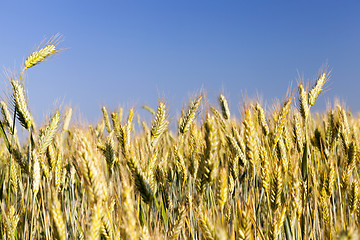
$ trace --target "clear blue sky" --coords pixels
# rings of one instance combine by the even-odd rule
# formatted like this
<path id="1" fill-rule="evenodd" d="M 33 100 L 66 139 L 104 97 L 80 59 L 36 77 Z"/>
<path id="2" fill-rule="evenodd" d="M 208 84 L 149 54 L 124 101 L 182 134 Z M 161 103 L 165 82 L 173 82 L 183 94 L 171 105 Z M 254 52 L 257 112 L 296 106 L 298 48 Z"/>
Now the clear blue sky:
<path id="1" fill-rule="evenodd" d="M 325 107 L 327 101 L 333 102 L 334 97 L 339 97 L 354 111 L 360 111 L 360 3 L 356 1 L 253 1 L 246 0 L 228 1 L 183 0 L 151 1 L 85 1 L 64 0 L 60 1 L 0 1 L 0 67 L 14 69 L 21 65 L 25 57 L 43 40 L 57 33 L 62 33 L 64 40 L 61 46 L 68 49 L 56 57 L 28 71 L 27 80 L 31 111 L 39 121 L 60 102 L 78 108 L 89 121 L 95 121 L 101 117 L 100 107 L 105 104 L 111 108 L 118 106 L 135 106 L 142 115 L 140 106 L 144 104 L 155 106 L 158 98 L 165 99 L 170 106 L 171 113 L 175 116 L 183 104 L 201 88 L 205 88 L 212 102 L 218 94 L 225 92 L 234 110 L 238 111 L 244 95 L 255 97 L 259 94 L 270 106 L 274 98 L 283 99 L 291 82 L 294 90 L 300 73 L 307 80 L 313 81 L 322 65 L 327 63 L 332 72 L 326 93 L 321 96 L 317 104 L 320 109 Z"/>

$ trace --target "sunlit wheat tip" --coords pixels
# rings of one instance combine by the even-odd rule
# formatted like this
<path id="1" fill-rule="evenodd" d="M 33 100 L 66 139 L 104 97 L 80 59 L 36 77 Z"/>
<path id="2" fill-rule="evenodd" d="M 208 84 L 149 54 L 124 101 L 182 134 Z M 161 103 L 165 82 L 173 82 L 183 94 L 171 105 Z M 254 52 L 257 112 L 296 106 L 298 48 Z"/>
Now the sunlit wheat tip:
<path id="1" fill-rule="evenodd" d="M 47 58 L 55 53 L 62 51 L 60 50 L 62 49 L 57 49 L 57 46 L 61 40 L 59 35 L 56 35 L 53 37 L 46 43 L 42 46 L 40 46 L 38 50 L 29 55 L 24 64 L 25 68 L 26 69 L 30 68 L 38 64 L 43 61 Z"/>
<path id="2" fill-rule="evenodd" d="M 196 98 L 196 99 L 190 106 L 186 115 L 181 117 L 179 124 L 179 131 L 182 135 L 183 134 L 188 131 L 188 130 L 190 127 L 196 116 L 196 112 L 198 109 L 200 105 L 201 99 L 202 101 L 202 96 L 200 96 Z"/>
<path id="3" fill-rule="evenodd" d="M 327 78 L 327 74 L 324 72 L 325 73 L 321 73 L 317 80 L 315 85 L 314 86 L 310 91 L 308 95 L 309 95 L 308 98 L 309 105 L 311 106 L 315 104 L 315 100 L 317 99 L 319 95 L 322 91 Z"/>
<path id="4" fill-rule="evenodd" d="M 308 103 L 308 97 L 306 92 L 302 84 L 300 84 L 298 88 L 299 94 L 299 101 L 300 105 L 299 110 L 301 114 L 301 115 L 305 121 L 308 119 L 310 110 Z"/>
<path id="5" fill-rule="evenodd" d="M 69 130 L 69 126 L 72 115 L 72 108 L 68 108 L 65 114 L 65 116 L 63 124 L 63 131 L 65 132 Z"/>
<path id="6" fill-rule="evenodd" d="M 229 108 L 228 103 L 224 95 L 222 94 L 220 94 L 219 100 L 222 111 L 222 114 L 225 120 L 230 119 L 230 112 Z"/>
<path id="7" fill-rule="evenodd" d="M 105 123 L 106 128 L 109 134 L 111 131 L 112 131 L 109 118 L 107 111 L 104 105 L 101 110 L 102 110 Z"/>
<path id="8" fill-rule="evenodd" d="M 151 132 L 151 140 L 152 144 L 156 144 L 156 143 L 160 137 L 166 129 L 168 124 L 168 122 L 166 119 L 166 117 L 167 113 L 165 104 L 163 102 L 159 102 L 156 115 L 152 125 Z"/>
<path id="9" fill-rule="evenodd" d="M 264 134 L 266 137 L 269 133 L 269 128 L 268 126 L 266 117 L 263 109 L 259 103 L 257 103 L 255 107 L 256 111 L 257 109 L 258 115 L 258 119 L 262 128 Z"/>

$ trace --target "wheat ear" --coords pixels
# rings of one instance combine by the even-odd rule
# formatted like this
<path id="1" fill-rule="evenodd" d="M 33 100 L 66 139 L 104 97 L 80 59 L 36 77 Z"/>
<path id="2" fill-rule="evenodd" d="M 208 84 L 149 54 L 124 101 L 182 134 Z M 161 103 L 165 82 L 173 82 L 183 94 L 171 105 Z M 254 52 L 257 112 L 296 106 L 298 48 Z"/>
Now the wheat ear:
<path id="1" fill-rule="evenodd" d="M 166 119 L 167 112 L 165 104 L 163 102 L 159 102 L 156 115 L 152 125 L 151 132 L 151 136 L 150 138 L 152 145 L 155 145 L 159 139 L 166 129 L 168 124 L 168 122 Z"/>
<path id="2" fill-rule="evenodd" d="M 102 110 L 105 123 L 106 128 L 108 133 L 110 133 L 112 131 L 110 123 L 109 116 L 105 107 L 104 105 L 101 110 Z"/>
<path id="3" fill-rule="evenodd" d="M 269 237 L 270 240 L 274 240 L 278 239 L 279 236 L 281 232 L 281 229 L 285 220 L 286 214 L 286 207 L 283 207 L 282 211 L 281 211 L 280 215 L 279 215 L 275 218 L 274 219 L 272 223 L 271 222 Z"/>
<path id="4" fill-rule="evenodd" d="M 113 139 L 113 135 L 114 134 L 110 133 L 105 143 L 105 155 L 106 161 L 108 165 L 109 169 L 111 169 L 114 164 L 115 163 L 117 162 L 117 158 L 115 152 L 115 144 Z"/>
<path id="5" fill-rule="evenodd" d="M 60 114 L 58 110 L 53 116 L 51 119 L 50 124 L 46 127 L 41 136 L 38 144 L 39 154 L 43 154 L 51 143 L 52 142 L 57 130 L 59 123 L 60 118 Z"/>
<path id="6" fill-rule="evenodd" d="M 34 122 L 29 110 L 26 98 L 24 89 L 20 81 L 13 79 L 11 82 L 12 87 L 13 91 L 13 97 L 14 105 L 17 111 L 16 112 L 17 119 L 18 119 L 20 123 L 24 128 L 28 130 L 32 127 L 34 127 Z"/>
<path id="7" fill-rule="evenodd" d="M 62 131 L 66 132 L 67 131 L 69 130 L 69 126 L 72 115 L 72 108 L 68 108 L 66 111 L 65 116 L 63 123 L 63 126 Z"/>
<path id="8" fill-rule="evenodd" d="M 103 210 L 102 202 L 100 200 L 94 207 L 92 210 L 91 223 L 87 232 L 86 236 L 87 238 L 85 239 L 94 240 L 98 240 L 100 237 L 102 223 L 101 220 L 104 213 Z"/>
<path id="9" fill-rule="evenodd" d="M 65 222 L 61 209 L 61 204 L 57 197 L 57 191 L 53 190 L 52 196 L 51 207 L 50 206 L 51 211 L 51 215 L 55 224 L 58 235 L 59 240 L 63 240 L 67 239 L 66 236 L 66 226 Z"/>
<path id="10" fill-rule="evenodd" d="M 310 108 L 308 104 L 308 98 L 307 93 L 304 88 L 302 84 L 300 84 L 298 88 L 299 94 L 299 101 L 300 105 L 299 110 L 301 114 L 301 115 L 305 121 L 308 119 L 310 112 Z"/>
<path id="11" fill-rule="evenodd" d="M 77 163 L 79 167 L 80 173 L 83 176 L 86 183 L 88 195 L 92 204 L 107 198 L 107 187 L 105 177 L 102 172 L 100 166 L 99 162 L 92 150 L 88 141 L 84 136 L 80 136 L 78 142 L 78 152 Z"/>
<path id="12" fill-rule="evenodd" d="M 16 231 L 17 225 L 19 221 L 19 217 L 14 206 L 12 204 L 8 209 L 7 213 L 5 213 L 5 211 L 3 207 L 1 208 L 2 212 L 1 213 L 2 219 L 5 229 L 4 235 L 5 235 L 4 239 L 9 239 L 13 240 L 17 239 L 16 236 Z"/>
<path id="13" fill-rule="evenodd" d="M 258 154 L 257 153 L 255 135 L 254 137 L 255 132 L 254 123 L 252 119 L 252 115 L 250 109 L 245 109 L 244 117 L 244 121 L 243 121 L 245 132 L 245 150 L 246 158 L 249 164 L 248 167 L 249 167 L 250 179 L 251 177 L 251 180 L 255 173 L 255 165 L 257 161 Z"/>
<path id="14" fill-rule="evenodd" d="M 275 126 L 273 142 L 274 145 L 273 146 L 275 147 L 278 141 L 283 133 L 286 117 L 290 109 L 291 102 L 291 98 L 289 98 L 284 102 L 279 115 L 276 122 Z"/>
<path id="15" fill-rule="evenodd" d="M 57 49 L 57 46 L 61 40 L 59 35 L 56 35 L 53 37 L 47 42 L 38 48 L 38 50 L 29 55 L 25 61 L 24 65 L 25 69 L 31 68 L 32 67 L 38 64 L 43 61 L 50 56 L 56 53 L 61 51 L 61 49 Z"/>
<path id="16" fill-rule="evenodd" d="M 315 101 L 318 97 L 319 95 L 322 91 L 324 85 L 326 81 L 328 76 L 326 72 L 322 73 L 321 73 L 317 79 L 316 83 L 313 88 L 309 91 L 308 98 L 308 102 L 310 106 L 314 105 Z"/>
<path id="17" fill-rule="evenodd" d="M 354 213 L 357 208 L 358 203 L 359 199 L 359 189 L 358 182 L 356 179 L 351 185 L 349 195 L 349 208 L 351 213 Z"/>
<path id="18" fill-rule="evenodd" d="M 196 99 L 190 106 L 186 115 L 181 118 L 179 124 L 179 132 L 182 134 L 186 133 L 189 129 L 196 116 L 196 112 L 198 109 L 200 105 L 201 99 L 202 101 L 202 96 L 200 96 L 196 98 Z"/>
<path id="19" fill-rule="evenodd" d="M 281 169 L 281 167 L 277 166 L 276 166 L 273 171 L 271 178 L 270 187 L 270 191 L 271 191 L 269 195 L 271 208 L 272 208 L 274 212 L 276 211 L 281 204 L 281 199 L 283 184 L 283 179 Z"/>
<path id="20" fill-rule="evenodd" d="M 269 133 L 269 128 L 268 126 L 266 117 L 263 109 L 259 103 L 256 103 L 256 104 L 255 108 L 258 114 L 258 120 L 262 128 L 263 133 L 266 137 Z"/>
<path id="21" fill-rule="evenodd" d="M 180 234 L 183 227 L 185 221 L 186 213 L 187 212 L 185 206 L 182 206 L 179 210 L 178 215 L 174 224 L 173 225 L 172 230 L 171 230 L 169 239 L 176 240 Z"/>
<path id="22" fill-rule="evenodd" d="M 135 181 L 135 185 L 145 203 L 149 204 L 153 198 L 154 194 L 150 184 L 146 178 L 144 174 L 138 166 L 135 160 L 131 157 L 127 159 L 127 164 L 132 174 Z"/>
<path id="23" fill-rule="evenodd" d="M 210 117 L 208 114 L 205 124 L 205 138 L 206 146 L 198 174 L 198 189 L 202 194 L 204 190 L 204 185 L 207 183 L 211 183 L 213 175 L 214 167 L 214 163 L 215 159 L 214 158 L 216 154 L 218 145 L 219 143 L 215 126 L 215 121 L 214 117 Z"/>
<path id="24" fill-rule="evenodd" d="M 101 234 L 105 239 L 109 240 L 114 238 L 113 235 L 113 231 L 112 222 L 111 222 L 109 209 L 105 209 L 104 207 L 104 212 L 101 220 L 102 224 L 101 230 Z"/>
<path id="25" fill-rule="evenodd" d="M 15 135 L 16 131 L 15 127 L 14 129 L 14 133 L 12 132 L 13 130 L 13 121 L 11 117 L 10 113 L 6 104 L 4 101 L 0 101 L 1 112 L 3 117 L 4 125 L 8 127 L 9 132 L 13 135 Z"/>
<path id="26" fill-rule="evenodd" d="M 224 95 L 222 94 L 220 94 L 219 100 L 222 112 L 223 117 L 227 120 L 230 119 L 230 112 L 229 108 L 228 103 Z"/>
<path id="27" fill-rule="evenodd" d="M 226 169 L 227 168 L 222 168 L 219 175 L 218 182 L 217 201 L 220 207 L 221 211 L 223 211 L 225 203 L 226 203 L 228 195 L 228 175 Z"/>
<path id="28" fill-rule="evenodd" d="M 32 188 L 34 196 L 36 196 L 38 192 L 40 187 L 41 175 L 40 163 L 39 162 L 37 152 L 36 154 L 35 149 L 32 153 L 32 173 Z"/>
<path id="29" fill-rule="evenodd" d="M 201 230 L 203 234 L 203 239 L 210 240 L 212 240 L 216 239 L 214 227 L 213 226 L 209 220 L 206 214 L 198 213 L 198 217 Z"/>

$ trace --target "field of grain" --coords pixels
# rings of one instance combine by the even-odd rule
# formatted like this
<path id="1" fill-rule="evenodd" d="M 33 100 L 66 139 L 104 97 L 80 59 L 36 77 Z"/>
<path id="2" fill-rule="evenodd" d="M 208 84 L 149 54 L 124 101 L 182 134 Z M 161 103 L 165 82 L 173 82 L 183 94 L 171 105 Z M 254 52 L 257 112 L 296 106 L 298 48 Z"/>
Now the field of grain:
<path id="1" fill-rule="evenodd" d="M 143 121 L 134 108 L 125 113 L 121 108 L 115 111 L 102 107 L 103 119 L 94 126 L 71 124 L 72 108 L 59 109 L 53 113 L 47 125 L 39 127 L 35 124 L 29 108 L 23 76 L 25 72 L 61 50 L 57 48 L 58 40 L 54 38 L 41 46 L 27 58 L 20 73 L 9 74 L 10 88 L 5 101 L 1 101 L 0 197 L 1 203 L 0 233 L 2 239 L 346 239 L 358 239 L 358 229 L 360 225 L 359 182 L 360 160 L 359 155 L 360 133 L 360 120 L 347 111 L 345 106 L 336 105 L 322 114 L 311 113 L 312 107 L 328 82 L 329 74 L 326 70 L 321 71 L 309 89 L 304 88 L 308 83 L 299 83 L 296 91 L 285 98 L 281 104 L 265 109 L 256 101 L 245 102 L 241 114 L 241 119 L 232 117 L 226 98 L 221 93 L 218 106 L 209 106 L 202 95 L 191 99 L 178 122 L 177 131 L 169 131 L 168 108 L 164 102 L 159 102 L 156 108 L 144 107 L 153 114 L 152 122 Z M 24 131 L 27 140 L 20 143 L 16 131 Z M 16 129 L 15 122 L 23 130 Z"/>

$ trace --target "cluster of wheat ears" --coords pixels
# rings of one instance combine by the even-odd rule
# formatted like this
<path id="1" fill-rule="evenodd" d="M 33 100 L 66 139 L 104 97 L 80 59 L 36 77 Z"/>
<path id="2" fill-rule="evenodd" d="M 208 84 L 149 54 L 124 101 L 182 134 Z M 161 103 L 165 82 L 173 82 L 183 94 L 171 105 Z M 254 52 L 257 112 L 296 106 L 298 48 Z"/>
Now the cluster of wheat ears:
<path id="1" fill-rule="evenodd" d="M 339 105 L 323 114 L 312 115 L 310 110 L 328 80 L 329 73 L 323 70 L 310 90 L 299 83 L 298 92 L 287 96 L 281 105 L 275 107 L 269 115 L 257 101 L 244 103 L 241 120 L 231 116 L 225 95 L 219 95 L 219 107 L 205 105 L 204 96 L 199 95 L 190 102 L 180 118 L 177 131 L 169 131 L 168 109 L 165 103 L 160 101 L 155 110 L 150 107 L 144 107 L 154 115 L 151 124 L 141 120 L 132 108 L 124 117 L 122 108 L 109 114 L 106 108 L 102 107 L 103 119 L 95 126 L 70 126 L 72 109 L 59 110 L 52 114 L 47 125 L 37 130 L 29 108 L 23 76 L 26 71 L 59 51 L 57 37 L 41 46 L 27 58 L 20 74 L 9 74 L 10 87 L 7 101 L 1 101 L 0 197 L 1 203 L 0 234 L 2 239 L 338 239 L 357 239 L 360 225 L 359 181 L 360 161 L 359 151 L 360 135 L 360 121 Z M 24 129 L 27 141 L 20 144 L 15 125 Z M 299 96 L 298 101 L 294 101 L 294 94 Z"/>

